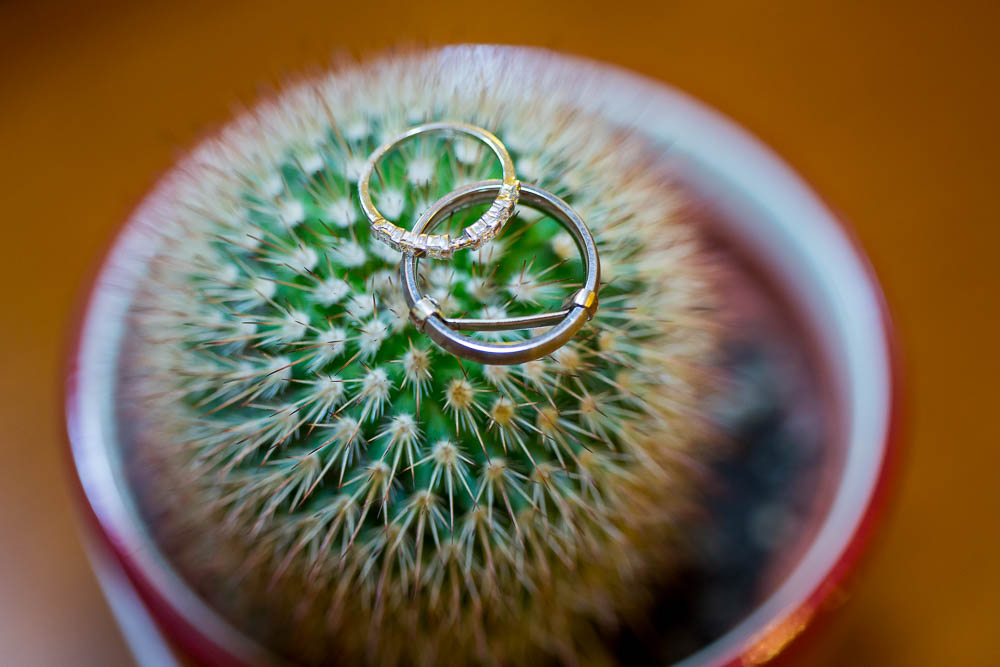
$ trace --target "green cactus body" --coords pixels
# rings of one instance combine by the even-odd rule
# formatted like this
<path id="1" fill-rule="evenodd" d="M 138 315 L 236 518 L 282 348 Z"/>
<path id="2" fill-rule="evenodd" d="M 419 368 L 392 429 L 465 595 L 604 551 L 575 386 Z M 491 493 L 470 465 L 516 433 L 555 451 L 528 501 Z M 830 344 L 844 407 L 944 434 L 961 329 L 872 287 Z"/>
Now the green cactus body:
<path id="1" fill-rule="evenodd" d="M 506 663 L 543 657 L 569 661 L 604 661 L 595 627 L 610 627 L 643 608 L 643 587 L 670 568 L 676 524 L 690 509 L 699 430 L 698 400 L 712 346 L 710 274 L 680 211 L 678 195 L 633 137 L 571 107 L 573 82 L 442 65 L 431 55 L 407 55 L 302 84 L 244 117 L 193 154 L 160 193 L 155 227 L 162 240 L 133 316 L 139 335 L 130 358 L 132 388 L 142 395 L 135 463 L 148 479 L 140 499 L 163 550 L 195 588 L 233 623 L 278 653 L 300 662 Z M 593 229 L 602 257 L 601 308 L 573 343 L 547 358 L 510 368 L 461 362 L 433 345 L 409 324 L 396 273 L 398 254 L 371 238 L 356 197 L 356 178 L 362 162 L 378 144 L 414 123 L 457 119 L 493 130 L 510 149 L 520 177 L 563 196 Z M 572 240 L 553 220 L 524 207 L 497 241 L 448 261 L 422 261 L 423 280 L 446 314 L 521 315 L 556 308 L 579 284 L 583 271 Z M 499 176 L 499 166 L 485 148 L 471 141 L 428 135 L 390 153 L 372 187 L 385 216 L 409 228 L 424 207 L 459 184 Z M 453 233 L 480 214 L 481 208 L 457 213 L 449 223 Z"/>

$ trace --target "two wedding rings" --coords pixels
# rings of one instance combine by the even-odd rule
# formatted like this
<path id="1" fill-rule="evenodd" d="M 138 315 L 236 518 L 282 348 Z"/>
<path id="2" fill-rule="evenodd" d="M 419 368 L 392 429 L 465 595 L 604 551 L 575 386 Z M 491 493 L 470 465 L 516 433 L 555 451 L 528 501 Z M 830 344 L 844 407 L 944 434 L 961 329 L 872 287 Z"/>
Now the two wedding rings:
<path id="1" fill-rule="evenodd" d="M 495 135 L 478 126 L 455 122 L 434 122 L 413 127 L 381 145 L 370 156 L 359 178 L 358 187 L 362 208 L 369 220 L 375 237 L 403 254 L 400 269 L 401 284 L 413 323 L 445 350 L 459 357 L 486 364 L 501 365 L 524 363 L 550 354 L 570 341 L 597 310 L 600 275 L 600 261 L 593 236 L 582 220 L 567 203 L 547 190 L 517 181 L 513 161 L 507 149 Z M 445 316 L 434 299 L 423 294 L 417 284 L 417 263 L 420 258 L 450 259 L 455 252 L 476 249 L 502 233 L 519 201 L 550 216 L 569 231 L 581 252 L 584 269 L 583 286 L 570 296 L 559 311 L 527 316 L 489 319 L 452 318 Z M 429 132 L 470 137 L 486 144 L 501 162 L 503 179 L 482 181 L 459 187 L 437 200 L 419 218 L 412 230 L 405 229 L 386 219 L 375 206 L 370 191 L 371 180 L 383 158 L 400 144 Z M 492 204 L 480 217 L 457 236 L 432 232 L 453 213 L 492 200 Z M 460 333 L 466 331 L 498 331 L 534 329 L 548 327 L 542 334 L 527 339 L 510 342 L 485 342 Z"/>

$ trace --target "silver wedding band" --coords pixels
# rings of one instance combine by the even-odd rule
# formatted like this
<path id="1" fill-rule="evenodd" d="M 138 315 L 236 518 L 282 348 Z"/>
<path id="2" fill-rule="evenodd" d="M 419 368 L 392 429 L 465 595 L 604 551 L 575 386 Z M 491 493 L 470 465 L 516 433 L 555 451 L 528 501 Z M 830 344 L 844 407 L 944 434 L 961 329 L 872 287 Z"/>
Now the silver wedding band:
<path id="1" fill-rule="evenodd" d="M 417 284 L 418 253 L 404 254 L 400 267 L 401 281 L 411 319 L 417 327 L 443 348 L 455 355 L 476 362 L 495 365 L 518 364 L 537 359 L 553 352 L 569 342 L 597 310 L 600 263 L 594 238 L 582 220 L 565 201 L 543 189 L 532 185 L 520 184 L 520 200 L 550 215 L 571 233 L 581 253 L 585 277 L 583 285 L 559 311 L 528 316 L 490 319 L 446 318 L 433 299 L 422 294 Z M 412 231 L 419 236 L 431 230 L 452 212 L 498 197 L 506 185 L 506 180 L 490 180 L 463 186 L 446 195 L 433 204 L 420 218 Z M 541 327 L 552 327 L 539 336 L 516 342 L 485 342 L 458 333 L 462 331 L 497 331 L 531 329 Z"/>

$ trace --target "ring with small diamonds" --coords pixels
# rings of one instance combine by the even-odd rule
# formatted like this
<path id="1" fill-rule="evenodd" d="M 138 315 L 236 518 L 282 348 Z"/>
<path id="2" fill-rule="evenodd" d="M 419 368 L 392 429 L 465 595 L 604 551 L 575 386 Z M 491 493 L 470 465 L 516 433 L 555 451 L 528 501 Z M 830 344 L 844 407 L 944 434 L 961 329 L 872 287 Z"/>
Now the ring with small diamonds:
<path id="1" fill-rule="evenodd" d="M 411 321 L 441 347 L 454 355 L 477 362 L 494 365 L 510 365 L 534 360 L 553 352 L 569 342 L 597 310 L 600 275 L 600 261 L 594 237 L 582 220 L 565 201 L 544 189 L 522 183 L 520 194 L 522 203 L 550 215 L 570 232 L 582 256 L 585 274 L 582 287 L 572 294 L 559 311 L 526 316 L 489 319 L 445 318 L 434 299 L 422 294 L 417 284 L 417 255 L 404 255 L 400 267 L 401 282 Z M 451 212 L 481 203 L 497 195 L 503 187 L 503 181 L 491 180 L 472 184 L 457 189 L 438 200 L 421 216 L 414 228 L 414 232 L 421 233 L 430 230 Z M 462 331 L 495 331 L 532 329 L 550 326 L 544 333 L 529 339 L 507 343 L 484 342 L 458 333 Z"/>
<path id="2" fill-rule="evenodd" d="M 457 122 L 432 122 L 413 127 L 381 145 L 370 155 L 359 178 L 358 189 L 362 208 L 370 222 L 372 232 L 376 238 L 408 256 L 440 258 L 450 258 L 456 250 L 478 248 L 498 235 L 512 215 L 519 196 L 520 184 L 516 178 L 513 162 L 506 148 L 495 135 L 478 126 Z M 446 234 L 429 234 L 403 228 L 386 219 L 378 210 L 371 199 L 370 180 L 378 165 L 388 152 L 400 143 L 422 134 L 432 132 L 468 135 L 485 143 L 499 159 L 502 167 L 502 178 L 493 203 L 483 215 L 456 237 Z"/>

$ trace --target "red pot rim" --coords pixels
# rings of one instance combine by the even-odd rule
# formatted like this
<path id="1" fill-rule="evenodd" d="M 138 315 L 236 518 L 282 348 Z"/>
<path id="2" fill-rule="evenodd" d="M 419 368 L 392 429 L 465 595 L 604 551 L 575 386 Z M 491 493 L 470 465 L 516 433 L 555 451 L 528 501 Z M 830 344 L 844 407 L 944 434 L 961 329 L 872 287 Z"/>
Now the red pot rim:
<path id="1" fill-rule="evenodd" d="M 845 498 L 849 462 L 821 531 L 778 591 L 724 635 L 683 661 L 683 665 L 753 665 L 771 659 L 806 628 L 858 563 L 885 508 L 900 446 L 901 364 L 889 313 L 874 271 L 847 225 L 777 156 L 750 133 L 703 104 L 669 86 L 605 64 L 535 49 L 514 47 L 462 46 L 443 49 L 438 56 L 445 67 L 489 69 L 498 67 L 555 68 L 581 81 L 582 103 L 669 145 L 671 155 L 702 175 L 694 180 L 728 205 L 754 209 L 760 226 L 733 231 L 755 250 L 793 274 L 810 275 L 837 312 L 808 314 L 814 323 L 834 324 L 825 345 L 855 355 L 830 357 L 844 363 L 840 388 L 851 411 L 848 437 L 870 439 L 850 445 L 847 453 L 865 457 L 864 484 Z M 116 557 L 113 563 L 97 556 L 92 559 L 98 571 L 122 567 L 159 624 L 194 657 L 215 664 L 276 664 L 276 658 L 237 631 L 196 596 L 159 554 L 137 520 L 127 491 L 120 488 L 113 472 L 113 422 L 108 413 L 114 366 L 115 314 L 121 315 L 151 242 L 143 217 L 175 186 L 169 173 L 128 219 L 112 241 L 82 301 L 67 359 L 65 388 L 66 430 L 79 488 L 95 533 Z M 840 501 L 849 503 L 851 510 L 840 533 L 826 533 Z M 801 572 L 824 540 L 830 541 L 818 570 Z M 817 309 L 817 293 L 801 292 L 799 306 L 806 312 Z M 878 400 L 874 407 L 860 404 L 859 394 Z M 870 367 L 858 369 L 859 355 Z M 795 590 L 784 590 L 798 576 Z M 857 434 L 858 420 L 867 427 Z"/>

